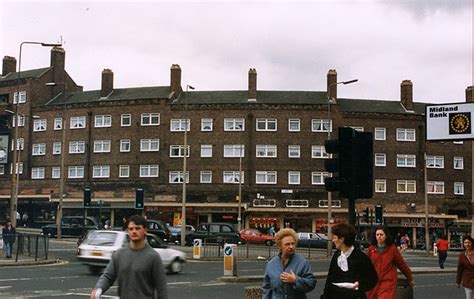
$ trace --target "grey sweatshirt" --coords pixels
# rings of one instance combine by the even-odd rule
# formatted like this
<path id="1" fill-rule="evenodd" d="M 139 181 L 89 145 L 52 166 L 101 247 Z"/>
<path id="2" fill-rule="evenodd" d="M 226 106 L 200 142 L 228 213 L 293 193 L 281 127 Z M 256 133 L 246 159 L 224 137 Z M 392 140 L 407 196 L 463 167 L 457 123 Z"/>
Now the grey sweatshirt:
<path id="1" fill-rule="evenodd" d="M 104 294 L 117 279 L 118 282 L 118 293 L 121 299 L 126 299 L 130 298 L 137 299 L 167 299 L 166 279 L 163 264 L 161 258 L 158 253 L 153 250 L 147 243 L 143 249 L 132 249 L 128 246 L 122 248 L 115 253 L 104 272 L 99 279 L 95 288 L 101 288 Z"/>

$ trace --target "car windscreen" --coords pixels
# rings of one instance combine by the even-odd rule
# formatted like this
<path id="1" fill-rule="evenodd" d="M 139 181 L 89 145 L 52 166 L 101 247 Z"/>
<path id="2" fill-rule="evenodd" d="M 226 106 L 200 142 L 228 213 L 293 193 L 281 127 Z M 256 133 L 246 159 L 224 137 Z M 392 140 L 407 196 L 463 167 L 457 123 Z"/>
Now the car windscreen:
<path id="1" fill-rule="evenodd" d="M 115 241 L 118 236 L 118 234 L 111 232 L 103 232 L 93 231 L 88 234 L 86 239 L 83 242 L 83 244 L 98 246 L 113 246 L 115 243 Z"/>

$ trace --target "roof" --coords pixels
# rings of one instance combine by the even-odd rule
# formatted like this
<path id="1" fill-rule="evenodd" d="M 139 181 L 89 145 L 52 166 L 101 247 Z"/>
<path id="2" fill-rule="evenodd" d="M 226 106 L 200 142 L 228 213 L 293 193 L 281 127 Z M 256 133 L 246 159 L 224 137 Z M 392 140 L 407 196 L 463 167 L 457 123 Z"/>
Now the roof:
<path id="1" fill-rule="evenodd" d="M 424 114 L 426 104 L 413 102 L 413 112 L 407 111 L 400 101 L 384 100 L 357 99 L 341 98 L 337 100 L 340 106 L 340 110 L 343 112 L 374 113 L 404 114 Z"/>
<path id="2" fill-rule="evenodd" d="M 11 72 L 4 76 L 0 76 L 0 82 L 20 79 L 31 78 L 38 78 L 40 77 L 52 68 L 53 67 L 47 67 L 45 68 L 35 69 L 31 70 L 21 71 L 19 74 L 19 78 L 16 76 L 18 76 L 18 72 Z"/>

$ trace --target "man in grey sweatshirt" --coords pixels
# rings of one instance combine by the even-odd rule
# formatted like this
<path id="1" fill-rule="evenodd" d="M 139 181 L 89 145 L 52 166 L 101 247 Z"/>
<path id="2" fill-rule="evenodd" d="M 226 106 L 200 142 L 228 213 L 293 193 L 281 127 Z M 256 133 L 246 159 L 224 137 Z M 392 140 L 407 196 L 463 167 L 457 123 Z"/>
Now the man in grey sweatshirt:
<path id="1" fill-rule="evenodd" d="M 104 272 L 99 279 L 90 296 L 91 299 L 97 299 L 101 297 L 102 293 L 108 290 L 117 279 L 118 283 L 118 294 L 121 299 L 137 299 L 167 299 L 167 294 L 165 273 L 161 258 L 145 241 L 146 231 L 146 219 L 140 215 L 134 215 L 129 218 L 127 222 L 129 240 L 129 245 L 122 248 L 115 253 Z"/>

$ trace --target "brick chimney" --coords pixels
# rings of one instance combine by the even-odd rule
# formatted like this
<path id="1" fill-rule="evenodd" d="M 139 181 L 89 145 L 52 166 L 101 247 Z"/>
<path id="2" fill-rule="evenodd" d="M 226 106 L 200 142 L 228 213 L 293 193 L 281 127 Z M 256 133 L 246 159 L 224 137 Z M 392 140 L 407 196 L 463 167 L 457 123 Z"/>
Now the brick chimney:
<path id="1" fill-rule="evenodd" d="M 101 91 L 101 97 L 107 97 L 113 90 L 113 74 L 112 70 L 108 69 L 104 69 L 102 72 Z"/>
<path id="2" fill-rule="evenodd" d="M 56 46 L 51 49 L 51 54 L 50 65 L 53 69 L 52 82 L 57 82 L 66 83 L 65 62 L 65 51 L 62 47 Z M 66 84 L 59 84 L 53 88 L 53 95 L 56 95 L 62 92 L 64 93 L 66 90 Z"/>
<path id="3" fill-rule="evenodd" d="M 181 69 L 179 65 L 177 64 L 172 64 L 171 69 L 171 73 L 170 71 L 171 76 L 170 81 L 170 91 L 176 95 L 182 92 L 181 81 Z"/>
<path id="4" fill-rule="evenodd" d="M 256 101 L 257 95 L 257 73 L 255 68 L 250 68 L 248 74 L 248 101 Z"/>
<path id="5" fill-rule="evenodd" d="M 337 74 L 336 70 L 332 69 L 330 69 L 327 74 L 327 94 L 329 98 L 329 100 L 333 101 L 337 101 Z"/>
<path id="6" fill-rule="evenodd" d="M 8 56 L 4 56 L 3 61 L 2 77 L 10 73 L 16 72 L 16 58 L 14 57 Z"/>
<path id="7" fill-rule="evenodd" d="M 466 95 L 466 102 L 474 102 L 474 86 L 468 86 L 465 91 Z"/>
<path id="8" fill-rule="evenodd" d="M 401 103 L 407 111 L 413 111 L 413 85 L 411 81 L 409 80 L 403 80 L 401 84 Z"/>

